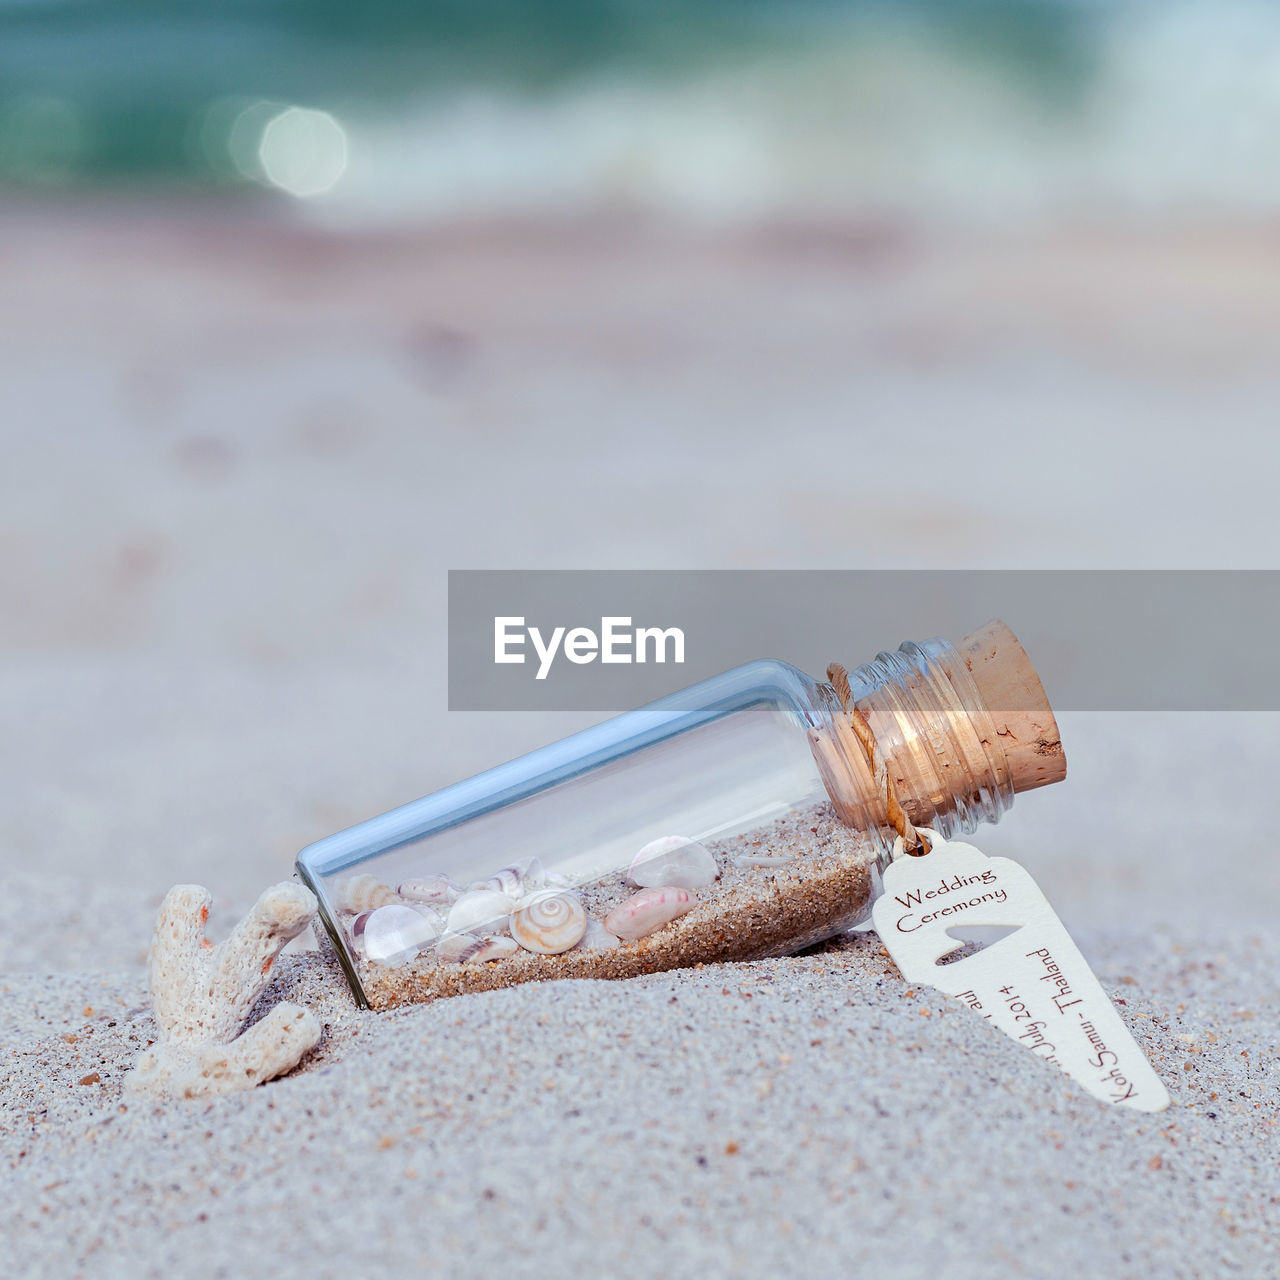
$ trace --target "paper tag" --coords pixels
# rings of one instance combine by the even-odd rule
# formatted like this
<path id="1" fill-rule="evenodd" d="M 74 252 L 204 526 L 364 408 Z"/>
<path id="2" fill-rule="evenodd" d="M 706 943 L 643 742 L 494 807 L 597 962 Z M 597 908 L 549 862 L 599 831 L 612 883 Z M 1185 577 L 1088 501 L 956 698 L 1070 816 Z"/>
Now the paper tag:
<path id="1" fill-rule="evenodd" d="M 884 892 L 872 909 L 875 929 L 906 979 L 954 996 L 1045 1061 L 1059 1067 L 1103 1102 L 1150 1112 L 1169 1106 L 1169 1095 L 1058 918 L 1028 872 L 1012 859 L 987 857 L 972 845 L 946 841 L 930 831 L 931 851 L 926 855 L 897 857 L 884 873 Z M 947 931 L 973 926 L 1004 926 L 1016 930 L 974 954 L 944 965 L 937 962 L 966 945 Z"/>

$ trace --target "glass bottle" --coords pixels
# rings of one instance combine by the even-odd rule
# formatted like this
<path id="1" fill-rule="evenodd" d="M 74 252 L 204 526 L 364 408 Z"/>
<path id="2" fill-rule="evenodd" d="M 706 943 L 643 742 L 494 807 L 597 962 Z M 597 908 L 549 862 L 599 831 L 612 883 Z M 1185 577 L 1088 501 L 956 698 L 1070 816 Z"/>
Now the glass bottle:
<path id="1" fill-rule="evenodd" d="M 886 773 L 910 822 L 949 834 L 998 820 L 1018 792 L 1062 779 L 1066 765 L 1053 716 L 1032 665 L 1008 627 L 995 621 L 954 646 L 941 639 L 906 644 L 850 672 L 848 695 L 780 661 L 751 662 L 312 844 L 296 860 L 359 1002 L 377 1008 L 539 979 L 625 977 L 699 963 L 746 960 L 794 952 L 866 921 L 895 834 L 887 825 Z M 872 732 L 886 768 L 878 778 L 846 709 L 851 702 Z"/>

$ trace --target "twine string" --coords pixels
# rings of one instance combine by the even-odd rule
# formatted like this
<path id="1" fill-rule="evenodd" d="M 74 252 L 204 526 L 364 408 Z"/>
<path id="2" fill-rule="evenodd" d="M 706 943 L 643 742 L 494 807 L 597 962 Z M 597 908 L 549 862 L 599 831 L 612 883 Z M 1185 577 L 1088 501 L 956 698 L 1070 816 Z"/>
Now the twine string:
<path id="1" fill-rule="evenodd" d="M 866 758 L 876 792 L 884 795 L 887 821 L 897 834 L 902 847 L 914 856 L 920 856 L 929 852 L 930 846 L 927 840 L 911 823 L 900 803 L 885 759 L 870 724 L 853 699 L 846 668 L 841 664 L 832 662 L 827 669 L 827 676 Z M 895 857 L 899 842 L 895 841 Z"/>

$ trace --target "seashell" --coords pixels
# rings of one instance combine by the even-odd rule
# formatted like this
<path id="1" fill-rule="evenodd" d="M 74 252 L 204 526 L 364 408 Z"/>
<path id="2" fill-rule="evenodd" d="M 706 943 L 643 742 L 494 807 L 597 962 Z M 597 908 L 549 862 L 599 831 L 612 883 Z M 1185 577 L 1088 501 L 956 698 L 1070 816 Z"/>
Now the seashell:
<path id="1" fill-rule="evenodd" d="M 560 873 L 547 871 L 543 874 L 543 887 L 566 889 L 572 887 L 572 881 L 567 877 Z"/>
<path id="2" fill-rule="evenodd" d="M 491 935 L 509 933 L 508 918 L 517 905 L 518 900 L 510 895 L 487 888 L 465 892 L 456 901 L 450 909 L 447 919 L 447 927 L 451 932 Z"/>
<path id="3" fill-rule="evenodd" d="M 644 889 L 626 900 L 606 916 L 603 923 L 607 930 L 625 941 L 633 941 L 646 937 L 678 917 L 693 909 L 696 904 L 688 891 L 678 886 L 658 886 Z"/>
<path id="4" fill-rule="evenodd" d="M 410 906 L 393 904 L 380 907 L 368 913 L 360 934 L 363 953 L 371 961 L 390 964 L 402 963 L 412 958 L 435 938 L 436 933 L 432 924 Z"/>
<path id="5" fill-rule="evenodd" d="M 355 916 L 349 923 L 349 929 L 353 942 L 358 949 L 363 951 L 363 933 L 371 912 L 366 911 Z"/>
<path id="6" fill-rule="evenodd" d="M 484 938 L 464 933 L 445 933 L 437 944 L 435 954 L 442 961 L 453 963 L 477 963 L 502 959 L 518 952 L 519 946 L 513 939 L 503 936 Z"/>
<path id="7" fill-rule="evenodd" d="M 544 887 L 545 875 L 541 861 L 536 857 L 528 857 L 500 870 L 487 880 L 480 887 L 508 894 L 517 898 L 525 896 Z"/>
<path id="8" fill-rule="evenodd" d="M 743 854 L 732 857 L 732 863 L 735 867 L 744 868 L 755 868 L 778 867 L 794 861 L 794 856 L 786 854 Z"/>
<path id="9" fill-rule="evenodd" d="M 396 892 L 372 875 L 363 874 L 344 881 L 340 886 L 336 896 L 338 909 L 358 913 L 368 911 L 387 905 L 397 904 L 401 901 Z"/>
<path id="10" fill-rule="evenodd" d="M 519 874 L 513 867 L 503 868 L 483 883 L 483 888 L 518 898 L 523 896 L 522 883 Z"/>
<path id="11" fill-rule="evenodd" d="M 620 940 L 606 929 L 601 923 L 593 918 L 588 918 L 586 930 L 581 938 L 572 949 L 577 950 L 595 950 L 614 949 L 621 945 Z"/>
<path id="12" fill-rule="evenodd" d="M 718 876 L 718 868 L 714 858 L 703 845 L 686 837 L 666 836 L 648 843 L 636 854 L 626 878 L 637 887 L 671 886 L 692 889 L 710 885 Z"/>
<path id="13" fill-rule="evenodd" d="M 485 945 L 488 939 L 482 939 L 470 934 L 449 932 L 445 932 L 436 943 L 435 954 L 438 959 L 447 962 L 461 962 L 476 949 Z"/>
<path id="14" fill-rule="evenodd" d="M 437 937 L 445 930 L 445 920 L 444 915 L 432 907 L 416 902 L 389 905 L 402 905 L 419 915 L 428 925 L 427 940 Z M 365 954 L 364 933 L 373 911 L 366 911 L 356 915 L 350 922 L 349 927 L 354 947 Z"/>
<path id="15" fill-rule="evenodd" d="M 541 891 L 523 900 L 512 914 L 510 922 L 511 933 L 519 944 L 528 950 L 541 954 L 559 954 L 574 947 L 584 935 L 587 928 L 586 911 L 577 895 L 562 891 Z"/>
<path id="16" fill-rule="evenodd" d="M 413 902 L 435 905 L 447 905 L 453 903 L 462 892 L 450 877 L 444 874 L 437 874 L 425 877 L 407 880 L 398 884 L 397 893 L 403 899 Z"/>
<path id="17" fill-rule="evenodd" d="M 486 939 L 482 948 L 470 958 L 471 962 L 484 962 L 502 959 L 515 954 L 521 949 L 514 939 L 506 936 L 498 936 Z"/>

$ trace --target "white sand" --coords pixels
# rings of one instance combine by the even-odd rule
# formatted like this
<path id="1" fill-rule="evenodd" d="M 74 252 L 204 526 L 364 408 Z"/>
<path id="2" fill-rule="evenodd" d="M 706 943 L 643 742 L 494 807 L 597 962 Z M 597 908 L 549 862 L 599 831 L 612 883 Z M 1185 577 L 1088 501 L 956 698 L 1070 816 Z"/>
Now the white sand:
<path id="1" fill-rule="evenodd" d="M 151 1033 L 141 966 L 155 904 L 174 880 L 206 882 L 217 896 L 214 936 L 313 839 L 580 725 L 587 717 L 445 715 L 443 573 L 449 566 L 1272 564 L 1280 547 L 1270 510 L 1280 275 L 1269 233 L 1120 233 L 950 245 L 844 235 L 720 239 L 602 230 L 332 241 L 246 220 L 116 211 L 108 217 L 3 215 L 6 390 L 0 494 L 0 1140 L 9 1170 L 0 1257 L 13 1275 L 344 1275 L 407 1271 L 638 1276 L 875 1274 L 887 1277 L 1269 1274 L 1280 1217 L 1276 840 L 1267 828 L 1280 730 L 1277 716 L 1063 716 L 1069 782 L 1031 797 L 978 842 L 989 852 L 1023 856 L 1071 925 L 1176 1099 L 1153 1118 L 1111 1112 L 956 1005 L 903 984 L 870 939 L 802 958 L 604 983 L 528 986 L 379 1015 L 358 1013 L 328 971 L 296 957 L 281 970 L 330 1027 L 323 1049 L 297 1076 L 216 1104 L 121 1104 L 121 1070 Z M 876 475 L 901 475 L 905 433 L 947 463 L 912 474 L 930 514 L 901 523 L 893 497 L 854 512 L 832 457 Z"/>
<path id="2" fill-rule="evenodd" d="M 808 957 L 606 983 L 551 983 L 482 994 L 389 1014 L 355 1013 L 328 974 L 297 978 L 301 996 L 328 1022 L 328 1040 L 306 1072 L 227 1101 L 156 1106 L 119 1100 L 120 1070 L 150 1030 L 138 983 L 55 982 L 38 1016 L 19 990 L 5 994 L 19 1014 L 7 1086 L 10 1229 L 6 1234 L 15 1274 L 237 1274 L 255 1256 L 288 1277 L 414 1265 L 505 1274 L 707 1275 L 866 1272 L 905 1277 L 947 1276 L 1060 1275 L 1114 1268 L 1120 1273 L 1265 1275 L 1274 1258 L 1276 1174 L 1276 949 L 1255 942 L 1219 949 L 1201 939 L 1175 956 L 1164 939 L 1157 964 L 1127 941 L 1088 940 L 1105 981 L 1175 1097 L 1173 1109 L 1150 1118 L 1107 1109 L 945 997 L 906 988 L 871 938 Z M 103 1083 L 76 1084 L 92 1070 Z M 92 1018 L 73 1006 L 92 999 Z"/>

